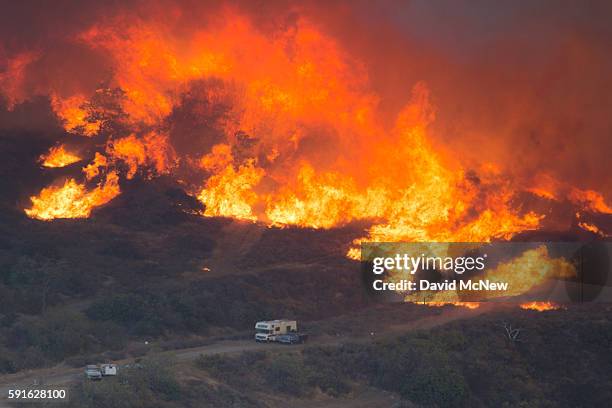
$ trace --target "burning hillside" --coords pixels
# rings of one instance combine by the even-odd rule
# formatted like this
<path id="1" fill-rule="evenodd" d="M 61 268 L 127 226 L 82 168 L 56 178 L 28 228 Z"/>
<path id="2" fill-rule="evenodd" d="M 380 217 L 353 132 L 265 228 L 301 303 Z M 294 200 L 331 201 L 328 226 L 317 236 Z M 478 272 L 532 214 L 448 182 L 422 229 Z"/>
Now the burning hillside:
<path id="1" fill-rule="evenodd" d="M 95 18 L 61 37 L 67 48 L 83 50 L 103 61 L 104 71 L 99 72 L 70 54 L 72 77 L 65 77 L 63 51 L 42 46 L 10 51 L 9 43 L 4 46 L 6 59 L 0 81 L 1 88 L 10 109 L 37 95 L 44 95 L 65 131 L 65 138 L 41 158 L 43 166 L 53 169 L 83 163 L 68 177 L 62 172 L 51 185 L 43 187 L 24 210 L 28 216 L 42 220 L 88 217 L 92 211 L 120 194 L 122 180 L 170 175 L 205 205 L 204 216 L 222 216 L 257 221 L 270 225 L 331 228 L 362 220 L 372 223 L 363 237 L 355 241 L 453 241 L 478 242 L 509 238 L 522 231 L 538 229 L 547 222 L 547 203 L 571 202 L 571 219 L 582 228 L 606 236 L 609 232 L 587 220 L 575 221 L 574 213 L 612 214 L 604 193 L 582 185 L 573 185 L 546 169 L 528 179 L 483 151 L 477 163 L 463 157 L 463 150 L 440 143 L 438 122 L 443 115 L 431 100 L 436 96 L 425 82 L 416 81 L 402 92 L 403 100 L 391 114 L 384 104 L 398 98 L 373 86 L 370 60 L 358 57 L 307 7 L 262 24 L 259 18 L 240 6 L 192 10 L 177 4 L 160 11 L 165 2 L 141 15 L 133 10 L 119 9 L 106 17 Z M 206 21 L 195 25 L 188 14 L 207 13 Z M 87 146 L 77 155 L 70 139 Z M 47 67 L 49 72 L 42 76 L 40 67 Z M 358 256 L 355 248 L 348 255 Z"/>

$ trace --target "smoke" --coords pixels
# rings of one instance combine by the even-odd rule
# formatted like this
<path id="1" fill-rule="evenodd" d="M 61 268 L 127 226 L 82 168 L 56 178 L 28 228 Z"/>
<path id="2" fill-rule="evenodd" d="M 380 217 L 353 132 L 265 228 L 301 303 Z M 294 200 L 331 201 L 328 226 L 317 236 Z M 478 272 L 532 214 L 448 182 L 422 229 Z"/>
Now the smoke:
<path id="1" fill-rule="evenodd" d="M 367 61 L 372 83 L 387 100 L 382 103 L 390 111 L 400 105 L 403 91 L 416 81 L 423 80 L 430 87 L 438 113 L 434 126 L 436 139 L 460 156 L 465 164 L 475 169 L 484 161 L 491 162 L 529 184 L 536 175 L 546 173 L 581 188 L 600 190 L 609 200 L 612 194 L 612 185 L 606 158 L 612 147 L 612 120 L 608 113 L 611 106 L 612 77 L 608 74 L 612 67 L 612 56 L 609 51 L 612 40 L 612 5 L 608 2 L 524 2 L 450 1 L 436 2 L 414 1 L 405 7 L 384 6 L 372 19 L 361 13 L 362 27 L 370 28 L 370 36 L 358 35 L 361 43 L 351 43 L 350 28 L 342 28 L 345 43 L 352 47 L 352 51 Z"/>

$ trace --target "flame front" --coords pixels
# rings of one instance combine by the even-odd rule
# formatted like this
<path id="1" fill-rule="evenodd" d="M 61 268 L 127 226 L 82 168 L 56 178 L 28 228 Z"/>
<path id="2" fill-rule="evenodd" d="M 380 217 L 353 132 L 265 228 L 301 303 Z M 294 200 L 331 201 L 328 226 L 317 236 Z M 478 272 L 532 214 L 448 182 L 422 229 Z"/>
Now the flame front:
<path id="1" fill-rule="evenodd" d="M 533 302 L 529 302 L 521 304 L 519 308 L 526 310 L 533 310 L 541 312 L 543 311 L 558 310 L 562 308 L 561 306 L 553 302 L 547 301 L 539 302 L 535 301 Z"/>
<path id="2" fill-rule="evenodd" d="M 210 177 L 205 186 L 199 194 L 198 199 L 205 204 L 206 207 L 204 215 L 211 216 L 222 215 L 228 217 L 233 217 L 238 219 L 257 220 L 257 216 L 253 213 L 252 206 L 257 201 L 257 195 L 251 190 L 262 178 L 264 171 L 249 162 L 236 169 L 230 164 L 218 173 Z"/>
<path id="3" fill-rule="evenodd" d="M 425 82 L 404 91 L 403 108 L 389 112 L 381 106 L 387 96 L 374 90 L 369 78 L 367 63 L 352 56 L 339 42 L 304 15 L 271 30 L 261 29 L 247 14 L 227 7 L 214 12 L 207 24 L 186 27 L 180 26 L 181 7 L 157 19 L 119 13 L 98 21 L 72 38 L 73 42 L 104 57 L 111 73 L 99 78 L 105 84 L 94 91 L 77 86 L 59 90 L 58 81 L 46 81 L 35 88 L 48 95 L 54 112 L 68 133 L 87 137 L 92 153 L 83 171 L 83 183 L 71 179 L 61 188 L 51 186 L 41 191 L 25 214 L 39 219 L 90 215 L 92 201 L 99 205 L 119 193 L 118 183 L 108 180 L 111 174 L 122 179 L 170 174 L 186 180 L 185 187 L 206 206 L 203 215 L 235 217 L 279 226 L 290 225 L 327 229 L 356 221 L 367 221 L 370 225 L 347 254 L 358 259 L 358 244 L 363 241 L 484 242 L 494 239 L 509 239 L 519 232 L 540 228 L 545 212 L 524 207 L 516 198 L 520 192 L 529 192 L 546 200 L 568 198 L 590 212 L 612 213 L 602 194 L 565 185 L 548 174 L 530 183 L 512 177 L 484 157 L 475 165 L 463 163 L 461 156 L 435 140 L 433 127 L 438 116 Z M 31 53 L 16 57 L 0 81 L 0 87 L 17 102 L 26 98 L 25 67 L 36 62 L 39 54 Z M 90 200 L 92 192 L 106 189 L 113 191 L 101 200 Z M 66 196 L 77 197 L 75 208 L 60 204 Z M 96 180 L 99 186 L 89 193 L 84 184 Z"/>

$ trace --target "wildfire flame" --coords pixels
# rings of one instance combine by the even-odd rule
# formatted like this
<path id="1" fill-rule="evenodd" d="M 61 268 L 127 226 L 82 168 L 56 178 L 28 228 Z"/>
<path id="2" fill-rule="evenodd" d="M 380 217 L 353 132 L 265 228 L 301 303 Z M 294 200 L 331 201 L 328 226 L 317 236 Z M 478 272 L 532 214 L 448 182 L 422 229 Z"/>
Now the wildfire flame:
<path id="1" fill-rule="evenodd" d="M 120 193 L 119 180 L 117 173 L 112 172 L 107 175 L 105 182 L 98 185 L 92 190 L 88 191 L 85 185 L 77 183 L 74 179 L 67 179 L 63 186 L 57 187 L 52 186 L 45 188 L 40 192 L 39 196 L 31 197 L 32 207 L 24 210 L 29 217 L 47 221 L 59 218 L 84 218 L 89 217 L 93 208 L 106 204 Z"/>
<path id="2" fill-rule="evenodd" d="M 606 234 L 597 227 L 596 225 L 585 222 L 580 222 L 579 221 L 578 226 L 585 230 L 593 233 L 606 238 Z"/>
<path id="3" fill-rule="evenodd" d="M 150 132 L 139 138 L 132 134 L 124 138 L 112 140 L 106 150 L 106 153 L 114 160 L 123 162 L 129 167 L 125 176 L 129 179 L 134 177 L 139 168 L 147 168 L 151 169 L 157 174 L 162 174 L 168 171 L 173 164 L 174 157 L 174 153 L 168 142 L 167 136 L 154 132 Z"/>
<path id="4" fill-rule="evenodd" d="M 265 171 L 254 166 L 253 162 L 248 162 L 235 170 L 232 165 L 229 165 L 220 172 L 210 177 L 207 182 L 204 189 L 198 194 L 198 199 L 204 203 L 206 207 L 204 215 L 209 216 L 221 215 L 240 219 L 257 220 L 257 218 L 253 213 L 252 206 L 257 199 L 257 195 L 250 189 L 259 182 Z"/>
<path id="5" fill-rule="evenodd" d="M 46 88 L 55 112 L 67 132 L 97 139 L 94 158 L 83 168 L 85 182 L 67 181 L 63 187 L 45 187 L 25 214 L 42 219 L 89 215 L 94 205 L 101 205 L 120 193 L 115 177 L 130 179 L 139 174 L 149 177 L 189 168 L 188 192 L 205 204 L 204 216 L 226 216 L 281 226 L 290 225 L 318 228 L 330 228 L 365 219 L 372 225 L 354 243 L 347 256 L 358 258 L 360 241 L 480 242 L 511 238 L 518 233 L 539 228 L 545 215 L 516 204 L 516 194 L 525 190 L 554 201 L 566 196 L 590 211 L 612 213 L 600 192 L 565 186 L 549 175 L 526 185 L 501 172 L 493 162 L 469 168 L 431 136 L 437 115 L 426 84 L 418 83 L 406 92 L 404 107 L 391 116 L 380 106 L 384 97 L 373 90 L 366 65 L 349 54 L 340 44 L 307 17 L 299 17 L 291 24 L 267 33 L 242 12 L 229 8 L 218 12 L 207 25 L 176 29 L 176 13 L 169 13 L 165 19 L 115 15 L 91 25 L 71 40 L 106 57 L 111 73 L 104 86 L 94 92 Z M 0 88 L 22 100 L 24 67 L 36 58 L 31 53 L 11 62 L 9 71 L 0 80 Z M 181 138 L 188 127 L 178 125 L 186 110 L 203 123 L 191 137 L 193 146 L 207 146 L 201 152 L 173 146 L 173 138 Z M 89 193 L 84 183 L 100 177 L 98 187 Z M 72 206 L 61 204 L 68 195 L 77 202 Z M 200 101 L 189 111 L 191 100 Z M 11 78 L 20 79 L 8 87 Z"/>
<path id="6" fill-rule="evenodd" d="M 486 294 L 487 299 L 500 298 L 509 298 L 529 292 L 551 279 L 561 279 L 575 277 L 576 273 L 575 265 L 563 258 L 550 258 L 546 245 L 542 245 L 535 248 L 524 251 L 521 255 L 505 262 L 500 263 L 494 268 L 486 270 L 484 274 L 479 279 L 487 280 L 491 283 L 508 283 L 508 289 L 500 292 L 491 291 Z M 466 302 L 460 298 L 457 291 L 442 290 L 434 293 L 428 292 L 412 292 L 405 297 L 405 301 L 417 303 L 423 302 L 431 306 L 442 306 L 448 304 L 454 304 L 467 307 L 463 303 L 479 305 L 479 302 Z M 405 275 L 401 275 L 400 279 L 406 279 Z"/>
<path id="7" fill-rule="evenodd" d="M 516 296 L 527 292 L 543 282 L 547 279 L 556 278 L 570 278 L 576 276 L 575 266 L 563 258 L 551 258 L 548 253 L 547 247 L 543 245 L 533 249 L 525 251 L 522 255 L 507 262 L 498 265 L 495 269 L 489 270 L 485 273 L 484 279 L 488 279 L 491 282 L 508 282 L 509 289 L 501 294 L 503 296 Z"/>
<path id="8" fill-rule="evenodd" d="M 95 136 L 100 131 L 101 122 L 97 120 L 89 120 L 89 115 L 85 107 L 87 100 L 84 96 L 80 94 L 63 99 L 57 96 L 52 97 L 52 106 L 56 114 L 63 124 L 66 131 L 89 137 Z"/>
<path id="9" fill-rule="evenodd" d="M 576 202 L 583 204 L 586 209 L 604 214 L 612 214 L 612 207 L 607 204 L 601 194 L 595 191 L 591 190 L 582 190 L 574 188 L 571 193 L 570 198 Z"/>
<path id="10" fill-rule="evenodd" d="M 82 160 L 82 158 L 77 155 L 66 150 L 65 145 L 60 145 L 51 148 L 48 153 L 41 156 L 40 158 L 42 166 L 52 168 L 59 168 L 64 167 Z"/>
<path id="11" fill-rule="evenodd" d="M 93 161 L 85 167 L 82 170 L 87 180 L 91 180 L 96 177 L 100 174 L 100 170 L 104 168 L 108 165 L 108 161 L 107 157 L 97 152 L 96 151 Z"/>
<path id="12" fill-rule="evenodd" d="M 424 304 L 431 307 L 442 307 L 448 305 L 452 305 L 458 307 L 463 307 L 469 309 L 476 309 L 480 307 L 480 303 L 478 302 L 462 302 L 458 301 L 454 302 L 427 302 L 427 300 Z"/>
<path id="13" fill-rule="evenodd" d="M 533 310 L 541 312 L 543 311 L 558 310 L 563 307 L 553 302 L 548 301 L 540 302 L 535 301 L 521 304 L 519 308 L 526 310 Z"/>

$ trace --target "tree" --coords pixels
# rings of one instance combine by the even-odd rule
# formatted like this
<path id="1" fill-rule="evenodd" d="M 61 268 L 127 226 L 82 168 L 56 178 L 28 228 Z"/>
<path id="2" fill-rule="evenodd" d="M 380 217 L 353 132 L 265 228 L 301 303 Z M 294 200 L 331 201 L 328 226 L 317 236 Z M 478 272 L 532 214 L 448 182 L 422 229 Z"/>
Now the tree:
<path id="1" fill-rule="evenodd" d="M 512 325 L 504 321 L 503 323 L 502 321 L 502 326 L 504 329 L 504 334 L 506 339 L 512 344 L 513 344 L 524 341 L 521 337 L 522 329 L 517 328 L 513 328 Z"/>

